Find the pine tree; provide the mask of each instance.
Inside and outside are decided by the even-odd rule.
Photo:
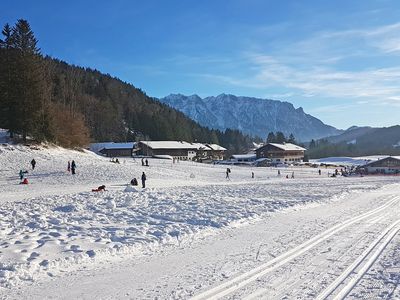
[[[297,143],[296,142],[294,135],[291,133],[289,136],[288,140],[286,141],[293,144]]]
[[[274,133],[275,132],[269,132],[267,138],[266,142],[268,143],[272,143],[276,142],[276,137]]]
[[[26,20],[20,19],[17,22],[12,32],[13,47],[16,51],[16,67],[18,75],[18,79],[13,90],[17,97],[16,116],[17,123],[12,126],[11,130],[22,134],[23,140],[26,141],[27,135],[43,138],[42,133],[40,129],[41,125],[41,119],[43,112],[43,106],[45,94],[45,89],[46,83],[44,77],[44,72],[40,50],[37,46],[37,41],[29,24]]]
[[[0,127],[9,129],[15,121],[15,98],[13,94],[13,87],[15,84],[12,80],[16,78],[15,73],[15,51],[13,50],[12,29],[9,24],[6,24],[2,31],[3,39],[0,39]],[[13,132],[10,130],[11,137],[13,137]]]
[[[285,135],[281,132],[277,132],[276,135],[276,143],[282,144],[283,143],[287,140],[286,139]]]

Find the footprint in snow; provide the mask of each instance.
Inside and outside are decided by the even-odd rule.
[[[32,252],[29,258],[27,258],[27,262],[28,260],[29,262],[35,259],[40,256],[40,254],[36,252]]]

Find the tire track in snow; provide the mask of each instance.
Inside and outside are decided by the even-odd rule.
[[[382,205],[358,216],[349,219],[336,225],[312,238],[296,247],[255,268],[236,277],[206,291],[191,298],[192,300],[211,299],[219,299],[230,294],[235,291],[255,281],[260,277],[282,266],[308,251],[338,232],[357,222],[361,221],[385,210],[398,201],[399,197],[393,197],[395,198]]]
[[[400,220],[397,220],[385,229],[355,261],[333,282],[315,299],[320,300],[326,299],[334,293],[344,282],[350,278],[350,280],[337,294],[333,299],[337,300],[344,299],[350,292],[372,265],[398,232],[399,232],[400,228]],[[362,267],[357,271],[355,270],[362,265]],[[374,249],[376,250],[371,256],[371,254]],[[370,258],[367,260],[368,256]]]

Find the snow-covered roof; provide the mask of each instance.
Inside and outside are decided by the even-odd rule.
[[[146,145],[150,148],[155,149],[190,149],[197,150],[199,147],[195,145],[184,141],[141,141],[141,143]]]
[[[364,166],[369,166],[377,163],[381,161],[391,159],[400,161],[400,158],[396,156],[385,156],[387,157],[378,158],[377,160],[371,161],[365,164]]]
[[[197,149],[197,150],[201,149],[206,150],[208,150],[206,145],[201,143],[190,143],[198,148]]]
[[[210,148],[212,149],[210,150],[219,151],[226,151],[227,149],[217,144],[205,144]]]
[[[277,143],[268,143],[271,145],[283,150],[287,151],[291,151],[295,150],[296,151],[305,151],[306,149],[297,145],[290,143],[279,144]]]
[[[136,143],[132,142],[123,143],[105,142],[103,143],[94,143],[90,145],[90,150],[94,152],[97,152],[103,149],[133,149]]]

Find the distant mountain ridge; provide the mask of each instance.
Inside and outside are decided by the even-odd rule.
[[[179,94],[172,94],[158,100],[182,112],[189,117],[204,126],[216,129],[223,130],[228,128],[241,130],[244,133],[260,137],[264,140],[269,132],[281,131],[286,135],[293,133],[297,140],[304,141],[340,134],[342,131],[325,124],[317,118],[305,113],[301,107],[296,109],[291,103],[274,100],[249,97],[237,96],[226,94],[202,98],[197,95],[186,96]]]
[[[317,158],[335,156],[351,156],[353,157],[371,155],[400,155],[400,125],[396,125],[394,126],[378,128],[368,127],[351,127],[341,134],[324,138],[315,142],[316,146],[312,147],[310,142],[308,154],[310,158]]]
[[[377,153],[380,151],[386,151],[386,153],[391,154],[395,153],[398,154],[400,150],[400,125],[396,125],[394,126],[377,128],[371,127],[364,127],[350,128],[341,134],[340,135],[328,137],[327,140],[331,143],[336,143],[334,144],[343,143],[352,144],[364,149],[370,150],[371,149]]]

